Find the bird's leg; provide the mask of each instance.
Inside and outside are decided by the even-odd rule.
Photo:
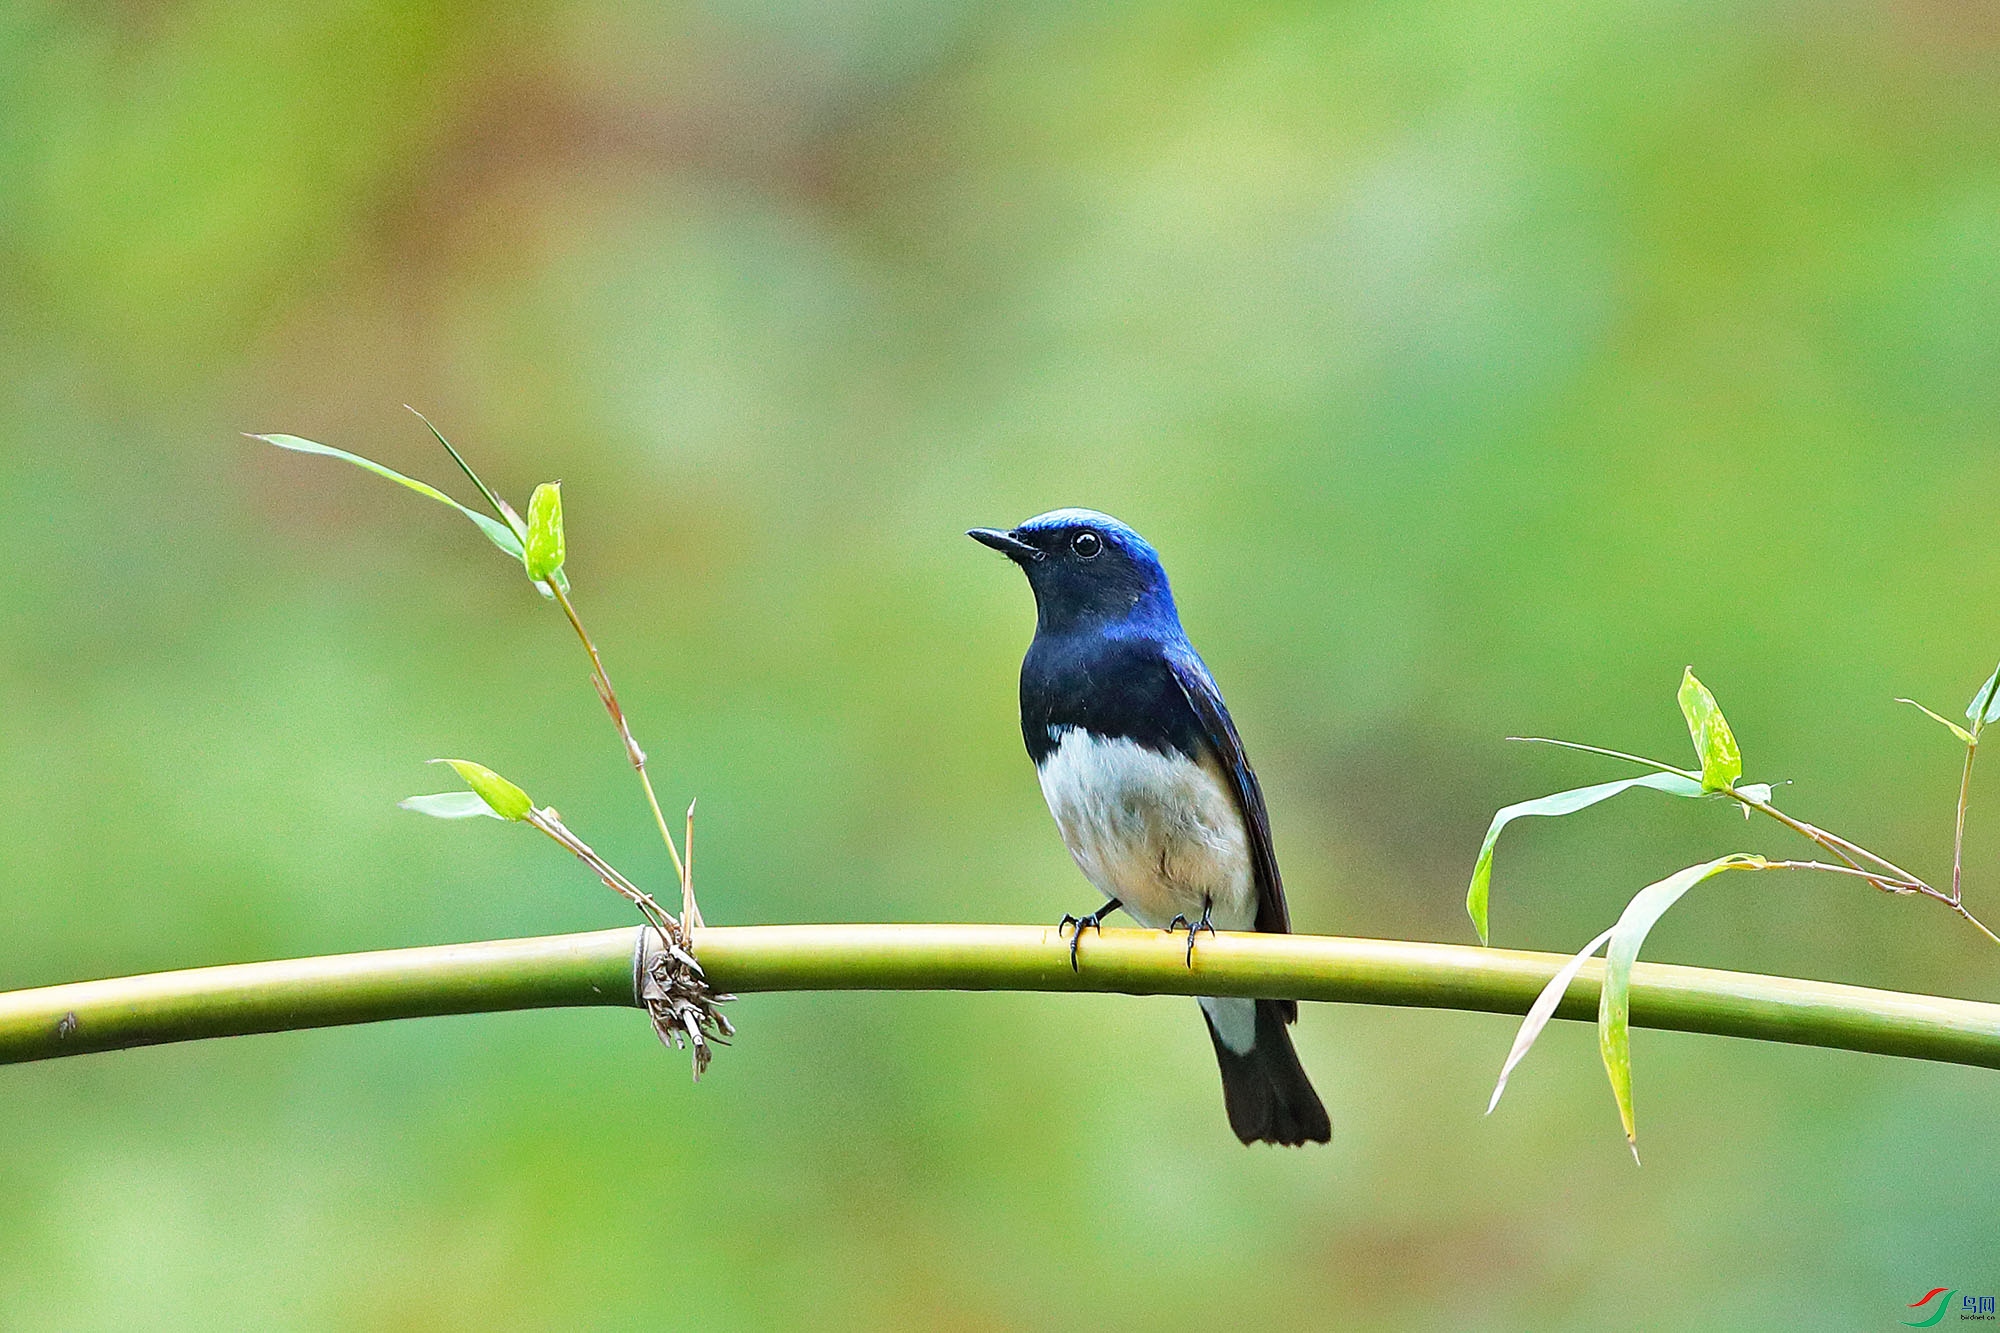
[[[1104,905],[1095,911],[1082,917],[1065,914],[1059,923],[1058,930],[1059,938],[1065,928],[1074,927],[1071,939],[1070,958],[1073,970],[1078,970],[1078,950],[1082,930],[1087,927],[1101,930],[1101,920],[1122,907],[1121,900],[1115,897],[1109,899]]]
[[[1216,933],[1211,921],[1212,898],[1205,894],[1203,911],[1199,920],[1191,923],[1184,914],[1177,914],[1165,928],[1169,933],[1185,928],[1187,936],[1186,964],[1191,970],[1192,964],[1192,955],[1196,937],[1200,931],[1207,930],[1213,937]]]

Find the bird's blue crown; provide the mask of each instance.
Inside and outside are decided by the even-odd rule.
[[[1036,596],[1040,629],[1055,632],[1091,629],[1103,631],[1124,630],[1163,636],[1180,634],[1179,621],[1167,577],[1154,548],[1130,526],[1103,512],[1081,508],[1063,508],[1036,515],[1007,534],[1019,547],[1008,552],[1025,571]]]
[[[1104,540],[1120,548],[1136,561],[1157,570],[1161,569],[1157,552],[1136,530],[1109,514],[1087,508],[1072,507],[1053,510],[1030,518],[1015,528],[1016,535],[1069,533],[1087,529],[1094,531]]]

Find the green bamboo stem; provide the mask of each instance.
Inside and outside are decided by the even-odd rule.
[[[564,1006],[632,1004],[636,927],[588,933],[293,959],[148,974],[0,993],[0,1064],[179,1041],[439,1015]]]
[[[1076,972],[1053,926],[871,924],[697,928],[693,948],[720,991],[960,989],[1288,996],[1307,999],[1523,1014],[1566,957],[1467,946],[1300,935],[1224,934],[1199,940],[1189,969],[1182,939],[1151,931],[1113,930],[1086,934]],[[633,1005],[637,927],[579,934],[233,965],[0,993],[0,1064],[167,1042],[445,1014],[584,1005]],[[1641,1025],[2000,1068],[2000,1005],[1761,975],[1642,963],[1632,973],[1632,1022]],[[1570,986],[1557,1017],[1594,1022],[1603,964],[1593,960]]]

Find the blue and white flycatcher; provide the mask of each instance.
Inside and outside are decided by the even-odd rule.
[[[1110,516],[1083,508],[1042,513],[1011,530],[975,529],[967,535],[1007,555],[1024,570],[1037,601],[1037,628],[1020,673],[1021,726],[1047,802],[1075,863],[1108,901],[1082,918],[1065,917],[1074,964],[1082,933],[1121,907],[1142,925],[1187,932],[1190,959],[1200,929],[1289,932],[1289,918],[1260,787],[1218,688],[1182,629],[1166,575],[1154,551],[1135,531]],[[1199,1000],[1218,1059],[1230,1125],[1241,1141],[1296,1145],[1329,1140],[1330,1120],[1298,1060],[1286,1026],[1297,1018],[1297,1001],[1204,997]]]

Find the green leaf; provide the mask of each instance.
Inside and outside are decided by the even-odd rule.
[[[1620,751],[1555,738],[1515,736],[1506,739],[1516,742],[1545,744],[1561,748],[1615,758],[1635,763],[1662,773],[1678,774],[1686,777],[1691,781],[1699,781],[1699,772],[1681,769],[1657,760]]]
[[[2000,667],[1995,672],[1975,695],[1967,711],[1967,717],[1974,725],[1973,729],[1975,733],[1983,726],[2000,720]]]
[[[315,454],[341,459],[388,479],[457,510],[474,523],[496,547],[514,559],[525,561],[525,550],[522,539],[513,528],[525,533],[526,525],[488,491],[460,458],[460,465],[512,524],[484,515],[461,504],[436,488],[355,454],[294,436],[281,434],[252,434],[247,436],[291,451]],[[558,568],[551,581],[565,593],[570,589],[566,577]],[[431,425],[432,432],[457,460],[458,454]],[[536,583],[543,597],[553,597],[554,593]]]
[[[1584,964],[1610,938],[1612,931],[1607,929],[1577,953],[1551,978],[1526,1015],[1500,1072],[1486,1112],[1489,1116],[1497,1106],[1512,1071],[1525,1056],[1554,1014],[1569,986]]]
[[[1691,667],[1686,669],[1678,694],[1679,703],[1688,725],[1700,763],[1702,786],[1711,791],[1728,789],[1742,776],[1743,766],[1737,744],[1712,694],[1693,674]]]
[[[490,769],[473,761],[457,759],[438,759],[429,762],[449,764],[497,817],[512,821],[525,820],[533,808],[532,802],[524,791]]]
[[[442,819],[458,819],[477,817],[502,818],[477,793],[469,791],[454,791],[427,795],[413,796],[398,803],[400,808]]]
[[[1769,784],[1760,783],[1750,784],[1738,783],[1731,790],[1751,800],[1768,805],[1773,795],[1773,787]],[[1737,807],[1741,811],[1746,822],[1751,818],[1751,808],[1745,804]],[[1722,793],[1709,793],[1711,798],[1722,798]]]
[[[1913,699],[1898,697],[1893,701],[1908,704],[1948,729],[1965,744],[1970,745],[1975,743],[1973,734],[1949,719],[1943,717]],[[1975,720],[1975,725],[1980,725],[1977,720],[1979,711],[1980,699],[1976,697],[1968,711],[1968,717]],[[1996,671],[1996,678],[2000,678],[2000,671]]]
[[[566,557],[565,541],[559,482],[538,485],[530,499],[524,561],[529,577],[537,582],[549,581],[561,569]]]
[[[495,546],[516,559],[524,559],[524,549],[521,542],[505,524],[464,506],[436,488],[355,454],[294,436],[282,434],[251,434],[249,438],[257,439],[284,449],[342,459],[457,510],[478,526]]]
[[[525,535],[525,527],[498,496],[490,489],[449,441],[425,415],[409,404],[405,404],[406,408],[422,422],[496,512],[510,524],[518,538]]]
[[[1489,942],[1488,916],[1491,864],[1498,837],[1507,824],[1522,816],[1561,816],[1580,811],[1632,788],[1643,787],[1682,797],[1701,797],[1704,789],[1692,776],[1678,773],[1657,773],[1570,790],[1504,807],[1494,815],[1476,861],[1465,905],[1483,945]]]
[[[1599,1010],[1600,1050],[1630,1147],[1637,1161],[1636,1130],[1632,1098],[1629,1038],[1629,998],[1631,971],[1641,945],[1654,924],[1693,886],[1725,870],[1763,866],[1763,857],[1730,855],[1683,869],[1644,888],[1632,898],[1611,931]]]

